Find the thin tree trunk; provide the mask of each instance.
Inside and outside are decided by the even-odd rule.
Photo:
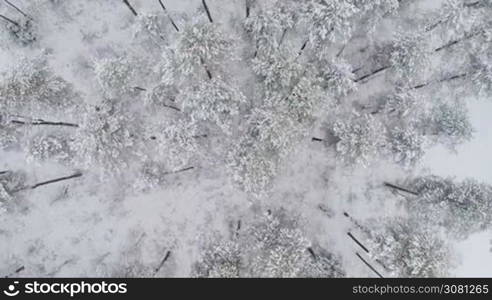
[[[302,54],[304,51],[309,41],[310,40],[306,40],[301,47],[299,53],[298,51],[298,56],[302,55]]]
[[[168,17],[175,30],[178,32],[180,31],[178,27],[171,16],[170,15],[167,10],[162,0],[158,0],[160,4],[160,5]]]
[[[278,42],[279,48],[280,46],[283,42],[287,33],[288,29],[286,29],[288,28],[284,29],[281,36],[279,40],[279,44]]]
[[[123,2],[131,11],[134,15],[134,16],[138,16],[138,14],[134,8],[129,2],[128,0],[123,0]]]
[[[179,170],[167,172],[164,173],[164,175],[175,174],[180,173],[194,169],[196,167],[186,167],[188,168],[184,168]]]
[[[317,256],[313,249],[310,247],[308,247],[307,250],[313,259],[313,260],[317,260]]]
[[[482,33],[482,30],[478,30],[477,32],[467,35],[462,38],[455,40],[449,42],[433,50],[436,52],[438,52],[444,50],[464,41],[472,38]]]
[[[25,17],[32,20],[32,18],[28,15],[15,5],[9,1],[8,0],[4,0],[8,5],[12,7],[20,13]]]
[[[154,271],[154,276],[161,270],[165,263],[169,258],[171,254],[171,251],[167,251],[164,257],[157,268]]]
[[[420,195],[416,192],[411,190],[404,187],[398,186],[398,185],[386,182],[384,182],[384,186],[397,190],[410,194],[417,196],[419,196]]]
[[[381,67],[368,74],[362,76],[354,80],[356,83],[366,79],[375,75],[392,67],[390,66],[384,66],[382,67]]]
[[[68,180],[80,177],[84,174],[80,173],[76,173],[74,174],[69,176],[63,177],[58,178],[42,182],[38,183],[35,184],[29,187],[29,189],[35,189],[41,186],[47,185],[49,184],[56,183],[62,181]]]
[[[78,124],[63,122],[55,122],[40,120],[30,121],[26,121],[12,120],[11,123],[16,124],[25,125],[38,126],[42,125],[51,126],[60,126],[75,127],[79,127],[79,125]]]
[[[385,278],[370,264],[357,252],[356,253],[357,257],[367,266],[376,274],[381,278]]]
[[[435,82],[440,83],[454,80],[466,77],[467,75],[468,77],[468,73],[463,73],[461,74],[454,75],[447,77],[443,78],[436,81],[428,81],[430,82],[420,84],[412,87],[414,89],[419,89],[427,86]]]
[[[202,4],[204,8],[208,18],[211,24],[212,22],[213,24],[213,20],[211,16],[210,11],[207,4],[205,0],[202,0]]]
[[[250,14],[250,2],[249,0],[245,0],[246,12],[246,18],[249,18]]]
[[[4,276],[4,278],[8,278],[17,274],[23,271],[24,269],[25,271],[25,267],[23,266],[22,266],[18,268],[13,272],[9,274]]]
[[[1,18],[10,23],[18,27],[20,27],[19,23],[18,23],[7,17],[0,14],[0,18]]]
[[[361,248],[367,253],[369,253],[369,251],[359,240],[355,238],[351,232],[347,232],[347,235]]]

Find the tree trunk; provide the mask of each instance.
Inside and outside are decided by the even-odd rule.
[[[306,40],[301,47],[299,53],[298,51],[298,56],[302,55],[303,52],[307,45],[309,41],[310,40]]]
[[[202,3],[208,18],[211,24],[212,22],[213,24],[213,20],[212,18],[207,4],[205,0],[202,0]]]
[[[347,235],[361,248],[367,253],[369,253],[369,250],[357,239],[353,236],[351,232],[347,232]]]
[[[123,0],[123,3],[130,9],[134,16],[138,16],[138,14],[131,4],[127,1],[129,0]]]
[[[20,27],[19,23],[18,23],[7,17],[0,14],[0,18],[1,18],[10,23],[18,27]]]
[[[29,187],[29,189],[35,189],[41,186],[47,185],[49,184],[56,183],[62,181],[68,180],[80,177],[84,174],[80,173],[76,173],[74,174],[69,176],[63,177],[58,178],[42,182],[38,183],[35,184]]]
[[[51,126],[60,126],[75,127],[79,127],[79,125],[78,124],[63,122],[57,122],[45,121],[40,119],[38,120],[30,121],[26,121],[12,120],[11,123],[16,124],[25,125],[38,126],[42,125]]]
[[[436,52],[438,52],[444,50],[464,41],[472,38],[482,33],[482,30],[478,30],[477,32],[464,36],[463,38],[451,41],[433,50]]]
[[[376,274],[381,278],[385,278],[370,264],[357,252],[356,253],[357,257],[367,266]]]
[[[157,268],[154,271],[154,276],[161,270],[165,263],[169,258],[171,254],[171,251],[167,251],[164,257]]]
[[[279,48],[280,46],[283,42],[287,33],[288,29],[284,29],[281,36],[279,40],[279,44],[278,42]]]
[[[461,74],[454,75],[447,77],[443,78],[436,81],[428,81],[430,82],[420,84],[412,87],[414,89],[419,89],[427,86],[433,83],[434,82],[440,83],[450,81],[457,79],[463,78],[469,75],[467,74],[469,73],[463,73]]]
[[[180,173],[194,169],[196,167],[186,167],[188,168],[184,168],[179,170],[167,172],[164,173],[164,175],[175,174]]]
[[[382,67],[381,67],[368,74],[362,76],[354,80],[356,83],[366,79],[375,75],[392,67],[390,66],[384,66]]]
[[[8,5],[12,7],[20,13],[25,17],[32,20],[32,18],[28,15],[15,5],[9,1],[8,0],[4,0]]]
[[[389,188],[404,192],[410,194],[415,195],[413,196],[418,196],[420,195],[416,192],[411,190],[404,187],[398,186],[398,185],[386,182],[384,182],[384,186],[389,187]]]
[[[161,7],[164,11],[168,17],[172,25],[177,32],[179,32],[180,31],[178,27],[171,16],[169,14],[162,0],[159,0],[159,1]]]
[[[245,0],[246,10],[246,18],[249,18],[250,14],[250,5],[249,0]]]

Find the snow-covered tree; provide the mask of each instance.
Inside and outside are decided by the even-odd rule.
[[[403,82],[404,83],[412,83],[421,78],[426,76],[427,70],[430,65],[430,57],[431,51],[429,50],[428,41],[425,35],[417,30],[417,32],[405,33],[397,33],[392,48],[390,59],[390,63],[392,72],[396,77],[395,79]]]
[[[151,127],[151,131],[149,132],[150,138],[155,142],[150,146],[157,151],[159,159],[168,169],[168,171],[175,171],[191,165],[194,161],[193,159],[197,157],[201,151],[199,140],[205,135],[199,131],[197,126],[188,120],[173,120],[168,122],[163,122]]]
[[[352,114],[344,120],[340,120],[335,122],[332,127],[332,133],[337,140],[335,147],[338,155],[347,163],[355,164],[368,165],[371,160],[379,155],[382,148],[386,142],[385,129],[381,122],[369,114],[360,115]]]
[[[417,129],[413,126],[407,126],[403,127],[395,127],[390,130],[388,139],[389,143],[389,149],[394,156],[395,157],[395,161],[405,166],[412,166],[421,159],[424,154],[425,139]]]
[[[399,218],[393,219],[371,220],[366,227],[370,228],[369,235],[365,245],[369,247],[370,255],[374,260],[380,262],[387,274],[393,277],[444,277],[449,275],[452,268],[452,252],[448,243],[440,236],[434,227],[428,226],[424,223],[414,220],[409,220]]]
[[[127,56],[118,56],[120,57],[105,58],[95,61],[94,70],[97,81],[105,97],[112,99],[119,98],[126,95],[131,95],[139,85],[141,79],[140,76],[144,73],[145,66],[143,62],[133,57]]]
[[[118,174],[123,171],[132,163],[140,161],[144,158],[142,151],[142,147],[141,124],[136,113],[128,111],[123,103],[116,103],[110,100],[104,100],[96,106],[89,105],[84,109],[80,126],[70,143],[76,154],[75,160],[78,161],[80,167],[89,169],[93,168],[97,169],[102,168],[104,174]]]
[[[308,28],[309,40],[313,45],[318,46],[322,45],[325,43],[342,42],[342,43],[349,39],[352,33],[354,24],[351,21],[358,11],[357,7],[351,1],[337,0],[332,1],[312,0],[307,2],[305,7],[304,18]]]
[[[436,176],[424,176],[413,179],[409,182],[409,188],[419,195],[417,198],[413,197],[409,198],[406,202],[410,212],[419,219],[423,219],[427,222],[438,225],[455,237],[462,239],[466,238],[473,233],[485,230],[492,225],[492,186],[471,179],[467,179],[460,182],[456,182],[449,178],[443,178]]]
[[[39,111],[54,110],[61,110],[68,112],[74,109],[79,98],[73,89],[72,85],[59,76],[55,74],[49,66],[46,55],[41,55],[31,59],[23,58],[17,63],[4,75],[0,81],[0,108],[6,112],[13,114],[24,114],[35,116]]]
[[[471,139],[473,131],[472,126],[470,122],[467,108],[462,101],[454,101],[450,103],[444,102],[439,103],[433,107],[432,111],[431,111],[427,121],[423,122],[422,126],[424,126],[423,131],[426,135],[429,135],[438,142],[442,143],[451,147],[469,140]]]
[[[228,58],[234,57],[233,51],[234,41],[219,29],[218,24],[206,22],[197,18],[190,24],[179,34],[175,52],[180,71],[187,76],[197,76],[205,71],[206,75],[211,79],[213,76],[213,70],[220,67],[222,62]]]
[[[278,164],[279,158],[277,153],[270,151],[263,146],[248,138],[240,139],[238,144],[233,146],[227,157],[227,168],[233,181],[242,189],[246,192],[258,197],[264,196],[272,186],[272,182],[278,171]]]
[[[194,275],[200,277],[295,277],[341,277],[346,276],[337,257],[326,250],[317,254],[312,250],[311,244],[304,234],[298,227],[295,220],[291,220],[281,215],[269,215],[264,219],[256,221],[247,228],[243,229],[238,235],[228,240],[221,240],[210,243],[204,250],[200,261],[194,265]]]
[[[38,33],[35,24],[32,19],[27,16],[25,16],[20,19],[13,19],[4,15],[0,14],[0,19],[2,23],[4,23],[6,29],[11,36],[14,41],[24,46],[30,45],[36,41]]]
[[[346,61],[342,59],[337,59],[330,61],[324,61],[320,63],[319,74],[317,80],[319,81],[319,85],[325,90],[333,97],[339,100],[346,96],[353,91],[357,89],[356,83],[354,81],[353,67]]]
[[[233,118],[238,115],[241,104],[245,102],[245,98],[242,93],[233,86],[230,85],[218,76],[206,81],[201,81],[196,85],[190,86],[181,96],[180,102],[182,103],[183,111],[189,114],[193,122],[200,122],[204,121],[215,125],[225,133],[230,135],[232,128]]]
[[[27,146],[27,161],[37,160],[42,161],[50,159],[61,162],[69,162],[73,156],[72,149],[70,149],[69,135],[67,132],[57,131],[47,133],[43,132],[36,135],[30,140]]]

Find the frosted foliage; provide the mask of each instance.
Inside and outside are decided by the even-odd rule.
[[[241,252],[245,250],[242,249],[237,241],[233,240],[234,241],[220,241],[209,246],[202,254],[201,261],[194,266],[194,276],[198,277],[217,278],[233,278],[240,277],[241,267]]]
[[[390,130],[390,150],[395,156],[395,160],[399,163],[405,166],[412,166],[420,160],[424,153],[423,149],[425,140],[420,133],[412,125],[407,127],[396,127]]]
[[[277,155],[258,145],[253,144],[246,138],[239,142],[228,154],[228,164],[227,166],[233,181],[244,191],[258,197],[264,196],[271,187],[273,178],[277,175],[278,159]]]
[[[248,18],[244,22],[244,26],[245,30],[248,34],[255,42],[257,49],[260,53],[263,53],[265,49],[273,49],[277,47],[277,43],[276,34],[281,31],[282,26],[279,18],[275,18],[270,12],[261,12],[263,13],[256,14]]]
[[[6,27],[13,38],[19,43],[24,46],[27,46],[35,42],[37,38],[37,29],[34,25],[33,21],[26,19],[16,21],[17,25],[9,22],[6,25]]]
[[[333,97],[338,98],[344,97],[357,88],[354,81],[355,77],[352,71],[353,67],[349,63],[344,60],[340,59],[340,60],[331,61],[324,65],[320,68],[319,81],[320,83]]]
[[[397,77],[397,79],[402,80],[405,82],[410,81],[410,82],[420,80],[420,77],[415,77],[425,75],[430,63],[430,57],[429,59],[430,52],[424,35],[418,31],[414,33],[397,33],[396,36],[395,41],[392,46],[392,50],[390,58],[390,62]]]
[[[152,105],[163,106],[169,105],[176,100],[178,95],[178,91],[175,86],[162,83],[155,87],[147,93],[145,98],[146,104]]]
[[[73,154],[70,148],[70,146],[67,140],[67,135],[60,132],[55,132],[48,134],[39,134],[32,138],[29,145],[28,160],[37,160],[41,161],[51,159],[62,162],[66,162],[70,160]]]
[[[88,106],[83,117],[81,128],[77,132],[75,138],[72,142],[74,150],[77,154],[77,158],[83,168],[90,168],[96,166],[102,166],[103,170],[108,173],[118,173],[124,170],[133,161],[138,161],[141,156],[139,149],[139,137],[137,128],[139,124],[134,115],[128,113],[118,104],[105,100],[97,107]]]
[[[462,102],[457,101],[452,103],[442,103],[434,107],[431,116],[431,129],[436,138],[446,144],[452,147],[457,144],[459,144],[469,140],[472,136],[473,130],[469,118],[467,109]]]
[[[157,43],[167,40],[163,37],[165,36],[164,28],[165,30],[167,22],[161,15],[149,14],[140,14],[137,18],[135,33],[136,36],[145,36],[151,39]]]
[[[131,62],[126,57],[121,57],[117,58],[106,58],[99,60],[95,63],[95,72],[97,80],[104,94],[110,98],[120,97],[132,91],[133,90],[132,79],[135,75],[135,72]]]
[[[189,166],[191,160],[198,154],[199,150],[198,139],[200,138],[197,127],[192,123],[186,120],[179,120],[179,121],[164,123],[152,129],[152,132],[155,137],[157,145],[157,151],[159,154],[160,160],[168,167],[170,171],[174,171]]]
[[[287,115],[272,110],[258,109],[254,111],[255,118],[251,125],[253,125],[249,133],[252,137],[256,137],[260,142],[270,149],[271,149],[282,156],[289,154],[292,148],[293,143],[298,140],[301,134],[298,124]]]
[[[492,48],[490,52],[488,59],[486,56],[478,57],[474,60],[473,64],[475,71],[473,74],[471,79],[473,83],[477,88],[479,95],[486,97],[492,93],[492,59],[489,58],[492,57]]]
[[[228,35],[223,34],[217,25],[205,22],[196,22],[191,25],[187,26],[179,36],[176,50],[177,60],[181,71],[186,75],[202,74],[204,65],[208,67],[216,66],[224,60],[232,55],[233,42]]]
[[[399,89],[397,92],[389,96],[385,97],[384,102],[384,111],[389,114],[393,114],[399,117],[403,118],[414,119],[419,117],[419,112],[425,112],[425,103],[422,99],[421,95],[410,90],[406,90]]]
[[[31,113],[37,112],[37,109],[70,109],[74,104],[74,95],[71,85],[62,78],[53,73],[48,65],[47,58],[43,56],[39,56],[32,59],[23,58],[1,79],[0,86],[0,107],[13,112],[29,108]]]
[[[287,224],[276,216],[268,216],[263,220],[257,221],[230,240],[212,243],[202,254],[201,260],[194,266],[195,274],[201,277],[254,277],[267,278],[272,277],[276,278],[297,277],[344,277],[344,273],[337,257],[326,251],[316,258],[312,257],[308,250],[311,244],[300,229],[294,224]]]
[[[443,5],[441,22],[443,22],[446,29],[446,38],[455,38],[462,35],[472,29],[477,17],[473,12],[473,8],[467,8],[464,1],[456,0],[447,0]]]
[[[369,244],[371,248],[370,251],[372,258],[380,262],[391,277],[423,277],[427,278],[432,277],[443,277],[448,276],[452,266],[451,261],[452,257],[452,253],[448,244],[439,236],[434,228],[409,220],[396,219],[392,220],[380,220],[374,222],[383,222],[383,224],[379,225],[372,229]]]
[[[353,4],[348,1],[338,0],[329,1],[313,0],[306,5],[305,20],[309,27],[309,37],[311,42],[315,45],[319,45],[325,42],[344,42],[352,35],[353,23],[350,19],[357,13],[358,9]]]
[[[201,121],[206,121],[216,125],[225,133],[231,134],[231,125],[234,116],[238,114],[241,103],[245,103],[245,98],[241,92],[225,82],[220,78],[213,78],[212,80],[200,82],[197,86],[192,86],[183,96],[182,101],[184,111],[189,111],[192,120],[196,122]]]
[[[267,98],[283,96],[284,90],[296,84],[296,83],[303,72],[303,68],[301,64],[294,59],[287,58],[283,55],[279,55],[277,51],[272,52],[264,52],[252,60],[252,68],[256,75],[257,75],[262,79],[262,83],[265,87],[265,95]]]
[[[409,201],[408,205],[411,211],[430,222],[441,226],[454,237],[461,239],[465,239],[471,234],[485,230],[492,225],[492,187],[472,179],[467,179],[460,182],[455,182],[448,178],[443,178],[435,176],[417,177],[411,183],[411,187],[419,193],[419,198],[413,202]]]
[[[336,151],[343,160],[349,163],[367,165],[374,157],[378,155],[381,147],[386,142],[385,135],[385,129],[380,122],[369,114],[365,114],[361,116],[353,115],[343,121],[339,121],[335,122],[332,129],[334,135],[338,140],[336,147]]]

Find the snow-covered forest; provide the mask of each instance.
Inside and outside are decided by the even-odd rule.
[[[492,0],[0,0],[0,276],[182,277],[453,277],[464,256],[453,245],[492,227],[492,185],[473,178],[444,177],[431,172],[423,162],[427,152],[441,146],[452,152],[475,137],[469,110],[470,103],[492,99]]]

